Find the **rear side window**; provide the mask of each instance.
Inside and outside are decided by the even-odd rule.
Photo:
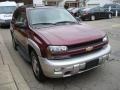
[[[20,22],[25,23],[25,13],[21,13],[23,12],[19,13],[18,17],[16,18],[16,22]]]
[[[14,21],[17,22],[23,22],[23,24],[26,18],[25,16],[26,16],[24,11],[23,13],[23,11],[19,9],[15,11],[14,16]]]
[[[17,18],[19,14],[19,10],[17,10],[13,13],[15,14],[13,16],[15,20]]]

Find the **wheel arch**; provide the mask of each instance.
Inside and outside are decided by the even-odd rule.
[[[38,43],[35,43],[32,39],[28,39],[28,52],[30,56],[30,51],[33,50],[35,51],[38,56],[41,56],[41,52],[40,47],[36,44]]]

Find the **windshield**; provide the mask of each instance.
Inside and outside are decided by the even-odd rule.
[[[0,6],[0,14],[13,13],[16,8],[16,6]]]
[[[68,23],[73,22],[71,23],[76,23],[77,21],[67,10],[60,8],[53,8],[55,9],[51,8],[39,8],[37,9],[33,9],[29,11],[29,16],[30,24],[33,25],[41,25],[39,24],[46,25],[51,24],[64,23]]]

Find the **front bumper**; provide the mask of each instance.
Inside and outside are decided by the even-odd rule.
[[[53,78],[57,78],[64,77],[72,76],[72,75],[84,72],[94,68],[100,65],[106,61],[104,60],[108,60],[109,58],[110,52],[111,54],[111,49],[110,45],[107,45],[106,47],[96,52],[95,52],[85,55],[78,57],[68,59],[60,60],[49,60],[45,58],[40,58],[39,56],[41,67],[45,76]],[[86,67],[87,62],[93,61],[94,60],[98,60],[98,64],[97,65],[90,68],[85,69]]]

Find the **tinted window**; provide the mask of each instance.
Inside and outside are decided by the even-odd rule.
[[[94,7],[96,8],[93,8],[89,11],[95,12],[99,12],[100,10],[100,8],[98,7]]]
[[[23,14],[21,14],[17,17],[16,22],[24,22],[25,18]]]
[[[104,12],[105,11],[104,8],[100,8],[100,12]]]
[[[25,24],[26,18],[25,17],[25,13],[23,12],[18,12],[18,14],[15,21],[17,22],[21,22],[21,23]]]
[[[19,10],[15,10],[14,14],[13,15],[14,19],[16,19],[17,18],[19,14]]]

